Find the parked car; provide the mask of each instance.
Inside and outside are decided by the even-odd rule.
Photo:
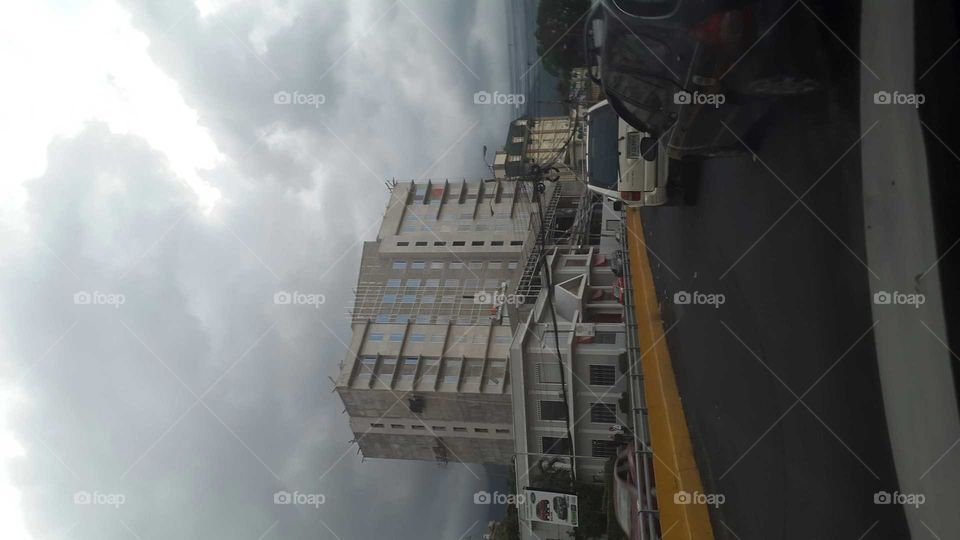
[[[644,146],[641,142],[649,138],[647,134],[639,131],[620,118],[608,102],[604,100],[591,107],[585,115],[586,157],[586,176],[588,188],[604,196],[628,206],[657,206],[671,203],[668,193],[669,159],[656,145],[648,149],[660,155],[650,157],[643,155]]]
[[[786,23],[780,21],[794,3],[789,1],[707,0],[696,1],[670,0],[602,0],[588,17],[585,30],[585,53],[590,77],[603,88],[608,101],[620,117],[637,130],[649,135],[643,143],[645,155],[652,155],[652,148],[664,142],[669,157],[700,156],[707,157],[744,153],[740,140],[747,139],[762,117],[770,110],[771,98],[809,94],[825,87],[827,63],[818,47],[804,47],[805,43],[815,43],[821,33],[815,18],[799,9]],[[763,47],[753,47],[762,38]]]
[[[631,443],[622,450],[615,461],[613,471],[613,499],[615,515],[618,523],[631,540],[637,540],[641,538],[640,529],[642,525],[639,513],[638,501],[640,493],[637,489],[638,472],[636,458],[635,445]],[[651,485],[652,503],[652,509],[657,509],[656,498],[656,488]],[[646,488],[642,477],[639,482],[642,491]]]

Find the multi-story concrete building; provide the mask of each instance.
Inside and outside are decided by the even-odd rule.
[[[581,169],[580,164],[573,158],[572,147],[574,122],[570,116],[551,116],[549,117],[523,117],[513,120],[509,127],[506,141],[503,149],[496,152],[493,167],[496,178],[516,178],[528,175],[531,165],[552,166],[557,168],[560,180],[577,180],[577,171]]]
[[[510,387],[507,363],[511,332],[509,315],[501,298],[521,272],[519,261],[533,218],[526,186],[510,180],[403,183],[394,187],[376,240],[364,244],[355,302],[350,314],[353,336],[336,388],[345,405],[356,440],[365,457],[475,462],[507,463],[512,455],[513,443]]]
[[[616,277],[611,270],[608,256],[597,246],[555,246],[547,250],[545,264],[550,265],[552,296],[544,286],[535,303],[518,325],[510,353],[510,375],[512,379],[517,486],[537,488],[545,479],[537,475],[547,467],[572,472],[578,483],[604,483],[604,464],[618,453],[623,444],[618,435],[629,422],[629,411],[623,409],[627,387],[627,337],[623,320],[624,311],[615,294]],[[521,538],[561,538],[574,531],[571,526],[539,522],[521,509]]]

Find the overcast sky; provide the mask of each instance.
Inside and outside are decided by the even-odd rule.
[[[457,538],[483,534],[487,509],[472,504],[472,494],[487,484],[482,468],[414,462],[359,462],[342,407],[328,380],[344,357],[349,328],[344,312],[357,276],[360,241],[373,238],[387,197],[382,180],[482,176],[481,145],[500,146],[514,109],[505,105],[474,105],[476,90],[508,91],[506,12],[502,2],[348,1],[343,2],[192,0],[13,2],[0,22],[0,63],[7,73],[0,108],[0,142],[4,150],[0,217],[0,539],[337,538]],[[276,305],[273,296],[283,290],[325,295],[324,305]],[[273,494],[281,490],[326,496],[323,505],[275,505]]]

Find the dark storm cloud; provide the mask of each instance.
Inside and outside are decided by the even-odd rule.
[[[469,500],[480,484],[463,466],[441,471],[430,463],[361,463],[347,443],[351,435],[325,377],[334,374],[345,350],[320,325],[321,319],[346,336],[342,314],[348,300],[344,285],[317,279],[316,273],[339,255],[328,250],[315,213],[294,194],[269,183],[236,180],[235,171],[219,170],[209,179],[223,191],[225,201],[209,217],[198,211],[192,193],[174,177],[163,158],[137,137],[113,134],[96,124],[51,145],[46,174],[28,183],[28,211],[33,237],[3,271],[0,290],[5,300],[0,315],[19,388],[28,399],[12,425],[27,451],[13,479],[23,493],[28,524],[39,538],[68,530],[73,538],[256,538],[269,529],[269,538],[333,538],[327,527],[341,538],[455,538],[480,516]],[[275,305],[272,297],[279,289],[325,293],[327,302],[320,307]],[[326,502],[318,508],[273,505],[273,493],[280,490],[325,494]],[[80,491],[123,498],[120,506],[75,504],[73,496]],[[122,304],[75,303],[78,291],[102,299],[122,297]],[[342,276],[354,276],[356,261],[344,262]],[[410,519],[425,507],[433,512]]]

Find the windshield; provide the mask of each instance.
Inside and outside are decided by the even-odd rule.
[[[588,168],[587,172],[589,184],[599,187],[616,190],[618,178],[618,159],[617,144],[619,119],[613,109],[608,104],[589,112],[588,120]]]

